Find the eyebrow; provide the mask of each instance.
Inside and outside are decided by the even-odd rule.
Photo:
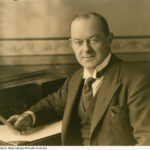
[[[71,39],[76,40],[81,40],[83,39],[73,38]]]
[[[95,35],[88,38],[89,39],[95,38],[99,37],[99,35]],[[76,40],[82,40],[84,39],[74,38],[70,38],[71,41],[71,39]]]

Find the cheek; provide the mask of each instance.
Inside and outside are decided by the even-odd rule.
[[[105,42],[103,42],[99,44],[94,48],[98,51],[96,52],[104,53],[106,51],[107,47],[107,46]]]
[[[105,58],[106,52],[106,47],[101,46],[96,48],[95,49],[96,57],[99,61],[99,59],[103,59],[104,56]]]
[[[78,61],[79,60],[81,59],[81,51],[77,50],[74,50],[75,55]]]

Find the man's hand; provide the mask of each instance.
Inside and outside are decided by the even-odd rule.
[[[32,124],[32,119],[31,115],[27,113],[24,113],[20,115],[14,115],[10,117],[7,121],[15,127],[13,128],[15,128],[21,132],[27,130],[27,128],[29,128]]]

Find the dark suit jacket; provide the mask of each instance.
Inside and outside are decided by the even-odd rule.
[[[149,77],[141,71],[137,70],[129,64],[122,61],[114,56],[112,56],[110,63],[105,71],[103,81],[97,93],[96,99],[96,103],[95,107],[92,121],[91,125],[90,136],[91,145],[150,145],[150,86]],[[80,122],[76,111],[77,103],[79,97],[78,92],[82,81],[83,69],[80,69],[68,77],[63,86],[57,92],[50,95],[42,100],[36,105],[30,109],[35,112],[36,116],[36,124],[42,123],[59,117],[63,117],[62,136],[62,143],[65,145],[81,145],[80,136]]]

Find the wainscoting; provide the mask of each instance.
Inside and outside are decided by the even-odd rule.
[[[70,45],[68,38],[33,38],[31,39],[1,39],[0,42],[0,105],[0,114],[6,118],[13,114],[21,113],[27,109],[33,104],[50,93],[57,90],[63,83],[66,77],[72,72],[81,66],[77,62]],[[119,57],[128,62],[132,62],[131,65],[136,65],[144,71],[150,72],[150,36],[136,37],[115,37],[112,46],[112,52]]]

